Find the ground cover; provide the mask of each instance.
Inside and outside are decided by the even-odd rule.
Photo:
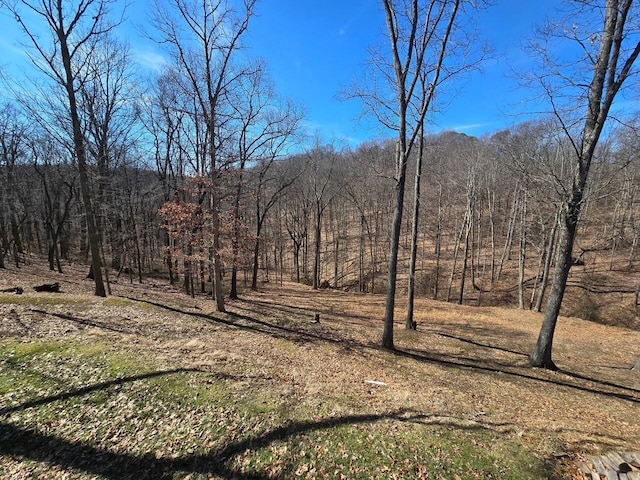
[[[92,283],[81,279],[82,267],[69,267],[64,275],[50,273],[35,259],[26,267],[1,272],[0,287],[23,286],[24,295],[0,294],[0,476],[8,478],[468,478],[570,478],[577,460],[589,453],[640,449],[640,374],[630,370],[640,353],[640,332],[562,317],[556,340],[556,360],[562,370],[551,372],[527,368],[527,355],[533,345],[542,317],[537,313],[490,307],[464,307],[421,299],[417,303],[418,331],[405,331],[399,322],[395,354],[378,348],[384,299],[380,296],[311,289],[300,285],[267,286],[227,304],[229,313],[217,314],[210,298],[187,296],[158,279],[138,285],[119,279],[107,300],[91,296]],[[35,293],[30,286],[51,281],[60,282],[62,293]]]

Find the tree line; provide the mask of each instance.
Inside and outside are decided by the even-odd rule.
[[[541,311],[558,247],[558,217],[562,207],[559,189],[570,184],[568,145],[553,122],[530,122],[479,139],[450,131],[424,137],[422,195],[414,282],[417,293],[435,299],[480,305],[504,303]],[[386,292],[389,238],[387,221],[393,211],[394,169],[390,161],[396,145],[388,141],[365,144],[353,150],[338,150],[330,144],[271,161],[255,162],[243,171],[231,162],[217,177],[218,190],[222,203],[220,209],[220,251],[226,293],[257,287],[262,282],[296,281],[316,287],[327,286],[366,293]],[[89,169],[93,193],[101,182],[104,201],[95,204],[102,262],[112,271],[141,282],[142,276],[162,272],[191,295],[212,293],[213,261],[211,250],[213,220],[204,202],[210,180],[196,175],[176,157],[168,165],[147,157],[124,160],[102,179],[96,165]],[[18,129],[19,118],[11,115],[11,122],[0,126],[2,153],[2,214],[0,221],[3,266],[11,262],[18,268],[27,254],[47,255],[50,269],[61,271],[69,261],[89,261],[90,248],[77,173],[69,156],[55,149],[55,143],[27,133],[26,125]],[[640,169],[637,136],[620,133],[601,146],[586,199],[574,264],[591,266],[599,271],[638,271]],[[408,288],[413,220],[406,216],[401,227],[400,266],[402,290]],[[408,164],[408,174],[414,176],[417,164],[415,156]],[[414,192],[407,192],[406,206],[414,204]],[[11,144],[20,146],[10,155]]]

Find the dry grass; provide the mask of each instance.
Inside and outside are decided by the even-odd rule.
[[[316,412],[317,416],[388,415],[392,412],[401,420],[391,428],[407,429],[414,423],[456,430],[480,430],[509,439],[550,460],[560,451],[565,459],[559,470],[564,474],[570,473],[572,461],[585,454],[611,450],[640,450],[640,374],[630,370],[640,355],[640,332],[561,317],[555,340],[555,359],[562,371],[550,372],[527,367],[527,355],[534,345],[542,317],[537,313],[493,307],[466,307],[420,299],[416,303],[418,331],[403,330],[403,308],[397,308],[396,353],[378,349],[384,306],[384,297],[329,290],[316,291],[296,284],[264,288],[259,292],[242,292],[242,299],[228,303],[228,314],[214,313],[214,303],[206,297],[190,298],[159,282],[133,286],[124,280],[112,285],[113,296],[103,300],[91,296],[92,284],[81,277],[83,269],[69,268],[65,275],[45,273],[44,265],[35,261],[31,266],[1,272],[0,288],[23,286],[25,295],[0,294],[0,337],[26,342],[70,339],[82,345],[108,345],[109,351],[148,356],[169,369],[192,368],[241,378],[229,386],[238,397],[265,394],[266,400],[294,412]],[[63,294],[35,294],[29,286],[52,281],[60,282]],[[314,313],[321,313],[321,323],[313,323]],[[385,382],[383,387],[366,380]]]

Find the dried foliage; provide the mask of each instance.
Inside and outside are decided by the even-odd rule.
[[[377,348],[384,297],[310,288],[288,283],[282,288],[262,290],[227,304],[228,314],[216,313],[211,299],[187,297],[163,282],[139,284],[112,283],[114,296],[103,300],[91,297],[91,282],[76,280],[84,269],[69,265],[65,274],[47,274],[44,262],[32,260],[24,267],[3,272],[0,287],[59,282],[62,293],[37,293],[26,287],[24,295],[0,294],[0,400],[3,416],[0,426],[0,473],[11,478],[42,476],[49,478],[275,478],[299,476],[306,478],[457,478],[538,478],[570,475],[575,460],[590,452],[637,449],[640,442],[640,376],[630,370],[640,353],[640,333],[563,317],[557,336],[557,359],[561,372],[550,372],[527,368],[527,356],[540,324],[541,314],[494,308],[472,308],[418,299],[416,305],[417,332],[398,330],[396,355]],[[553,455],[564,451],[561,464]],[[313,323],[315,313],[320,313],[320,324]]]

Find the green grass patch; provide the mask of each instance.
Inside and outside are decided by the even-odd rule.
[[[103,306],[114,307],[125,307],[130,306],[134,303],[130,299],[126,298],[118,297],[112,297],[105,298],[102,302]]]
[[[0,295],[0,304],[10,304],[32,306],[44,306],[67,305],[89,305],[89,300],[59,296],[46,297],[44,296],[16,295]]]
[[[330,414],[294,404],[295,400],[281,393],[276,382],[243,376],[242,372],[230,373],[160,367],[147,357],[120,353],[105,345],[86,346],[70,342],[44,342],[20,343],[5,341],[0,346],[0,471],[19,476],[47,478],[62,470],[72,478],[207,478],[213,475],[228,478],[468,478],[535,479],[550,477],[543,463],[517,439],[478,427],[468,428],[427,424],[405,415],[340,412],[339,406]]]
[[[413,426],[397,431],[392,422],[398,421],[381,418],[366,419],[356,416],[336,419],[335,424],[323,421],[292,425],[291,429],[301,428],[301,432],[283,440],[275,441],[260,449],[248,451],[236,458],[233,465],[245,474],[260,475],[267,473],[269,477],[346,478],[354,479],[385,478],[433,478],[534,479],[549,478],[549,473],[543,463],[532,454],[516,443],[507,442],[490,432],[475,432],[471,434],[465,431],[422,425]]]

